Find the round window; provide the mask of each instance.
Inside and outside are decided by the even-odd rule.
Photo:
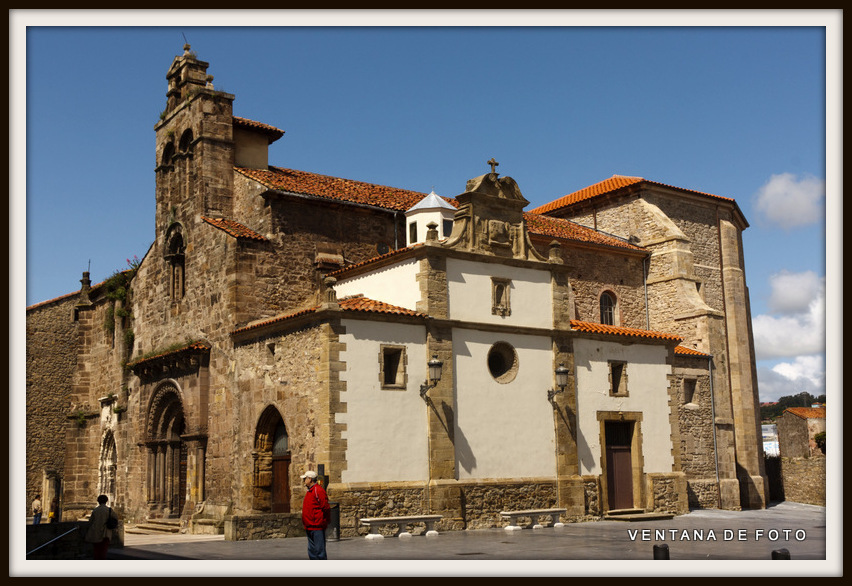
[[[510,344],[501,341],[494,344],[489,351],[487,358],[488,369],[491,375],[500,383],[510,383],[516,376],[518,368],[518,361],[516,351]]]

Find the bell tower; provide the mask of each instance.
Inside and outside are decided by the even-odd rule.
[[[177,225],[186,230],[201,216],[228,217],[232,214],[234,149],[232,108],[234,96],[214,89],[212,82],[213,76],[206,74],[209,64],[198,59],[187,43],[182,55],[175,57],[166,75],[168,82],[166,107],[155,126],[156,138],[156,241],[162,244],[165,235]]]

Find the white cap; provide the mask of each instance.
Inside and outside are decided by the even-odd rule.
[[[307,478],[305,477],[313,478],[317,478],[317,473],[311,470],[307,470],[301,477],[303,479]]]

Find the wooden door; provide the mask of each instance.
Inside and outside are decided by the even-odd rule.
[[[290,499],[289,474],[290,456],[273,457],[272,468],[272,513],[290,512]]]
[[[631,444],[632,436],[632,422],[605,422],[606,454],[608,501],[610,510],[625,509],[633,508],[633,473]]]

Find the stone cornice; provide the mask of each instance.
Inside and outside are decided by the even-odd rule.
[[[139,378],[145,380],[167,377],[171,377],[180,372],[194,371],[204,365],[209,357],[211,346],[205,342],[191,342],[184,346],[169,350],[153,356],[141,358],[128,363],[127,367]]]

